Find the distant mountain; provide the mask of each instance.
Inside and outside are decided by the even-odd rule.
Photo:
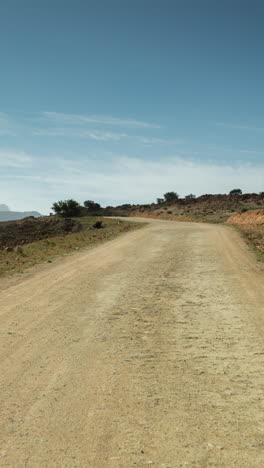
[[[23,218],[31,216],[38,217],[43,216],[38,212],[34,211],[30,212],[19,212],[9,211],[9,208],[8,210],[2,208],[7,206],[5,205],[0,205],[0,222],[6,221],[17,220],[23,219]]]
[[[5,211],[10,211],[9,207],[5,204],[0,204],[0,213],[2,211],[7,212]]]

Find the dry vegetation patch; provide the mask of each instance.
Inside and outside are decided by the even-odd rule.
[[[0,222],[0,249],[7,247],[12,248],[18,245],[23,245],[44,239],[50,238],[56,236],[63,236],[75,231],[82,230],[80,223],[79,223],[74,220],[69,218],[65,219],[55,216],[35,218],[32,216],[16,221]]]
[[[66,254],[95,246],[128,231],[140,228],[144,225],[133,222],[128,222],[123,220],[92,217],[80,218],[66,221],[60,218],[58,224],[56,223],[58,230],[46,231],[47,225],[43,220],[35,220],[37,223],[29,236],[28,229],[24,229],[24,238],[23,235],[23,222],[12,223],[9,240],[5,226],[10,223],[0,223],[0,240],[2,232],[2,242],[0,245],[0,276],[5,276],[14,273],[22,272],[35,264],[47,261],[50,262],[55,258]],[[38,240],[32,242],[33,232],[38,232]],[[58,227],[60,223],[67,226],[66,231]],[[43,223],[44,227],[42,231],[39,223]],[[96,224],[101,222],[103,225]]]

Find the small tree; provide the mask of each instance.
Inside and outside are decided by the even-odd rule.
[[[165,200],[162,198],[157,198],[157,203],[158,205],[163,204]]]
[[[76,217],[80,215],[81,213],[81,208],[80,204],[76,201],[72,199],[67,199],[69,200],[62,200],[54,203],[52,207],[53,211],[57,214],[63,217]]]
[[[242,194],[242,190],[240,189],[234,189],[230,191],[229,194],[230,195],[240,195]]]
[[[196,195],[192,194],[188,194],[190,195],[186,195],[185,198],[186,199],[195,199],[196,197]]]
[[[179,199],[179,195],[175,192],[171,191],[173,192],[168,192],[164,194],[165,203],[166,202],[173,202]]]
[[[91,200],[87,200],[83,203],[85,207],[86,208],[90,211],[96,211],[100,209],[101,208],[100,204],[95,202]]]

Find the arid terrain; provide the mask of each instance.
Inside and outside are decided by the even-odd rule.
[[[250,193],[238,195],[216,194],[207,194],[192,198],[180,198],[171,202],[155,203],[144,205],[123,205],[112,209],[112,213],[130,216],[145,216],[150,217],[152,214],[155,218],[166,219],[173,219],[179,221],[194,221],[199,222],[222,223],[228,220],[233,214],[246,212],[252,210],[257,210],[264,209],[264,194],[262,191],[260,194]]]
[[[190,467],[264,467],[263,375],[264,355],[264,279],[263,264],[257,261],[238,232],[225,225],[148,220],[148,226],[91,249],[57,260],[52,264],[39,265],[21,275],[0,279],[1,363],[1,437],[0,466],[13,467],[138,467],[151,466],[167,468]]]
[[[17,221],[4,222],[0,222],[0,277],[16,273],[21,273],[28,268],[38,263],[47,262],[52,262],[55,257],[66,255],[74,251],[89,248],[109,240],[125,232],[136,229],[142,226],[132,220],[129,221],[99,217],[64,218],[55,216],[41,217],[37,219],[32,217]]]

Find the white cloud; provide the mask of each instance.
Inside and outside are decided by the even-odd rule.
[[[26,176],[19,174],[15,177],[4,180],[0,185],[0,201],[11,206],[26,210],[34,209],[48,213],[52,204],[55,200],[73,197],[82,202],[86,199],[93,199],[105,205],[111,204],[132,203],[148,203],[163,195],[166,191],[174,190],[182,196],[194,192],[197,196],[206,193],[227,193],[235,187],[239,187],[245,192],[261,192],[264,188],[264,165],[254,166],[242,163],[236,167],[214,163],[202,163],[177,157],[156,161],[150,161],[122,156],[116,156],[109,160],[101,159],[96,160],[88,158],[84,161],[76,162],[61,158],[52,162],[52,168],[44,173]]]
[[[111,116],[82,115],[76,114],[68,114],[57,112],[43,112],[42,115],[49,120],[53,122],[59,123],[82,124],[90,123],[104,125],[116,126],[127,127],[148,128],[157,129],[162,127],[156,124],[151,123],[137,120],[133,119],[124,119],[118,118]]]

